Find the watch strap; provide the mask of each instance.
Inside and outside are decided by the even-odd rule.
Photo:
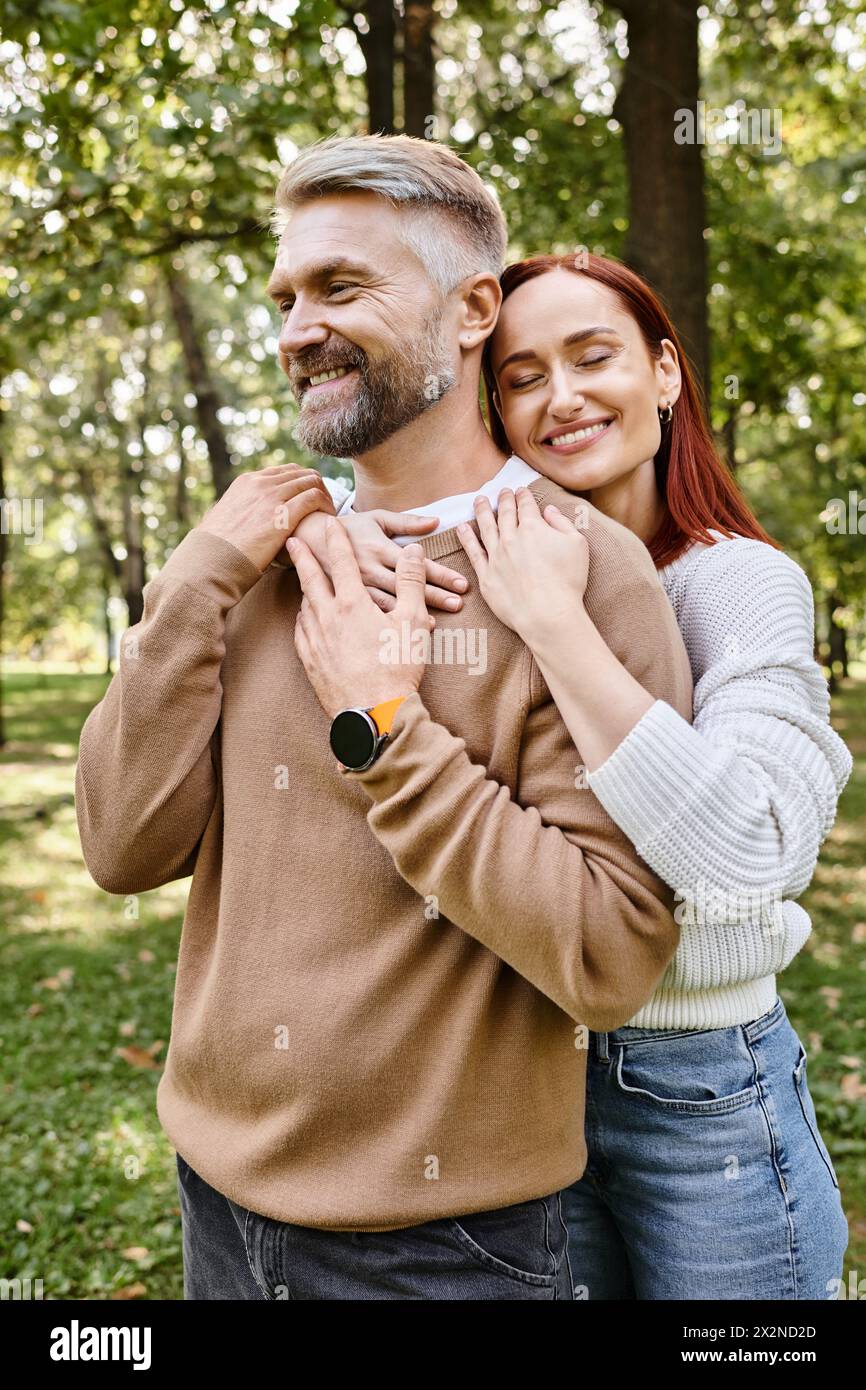
[[[390,734],[394,717],[397,710],[407,697],[403,695],[381,703],[368,709],[368,713],[375,723],[380,735],[386,735]]]

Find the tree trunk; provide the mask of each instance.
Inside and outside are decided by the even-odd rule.
[[[403,28],[404,114],[404,130],[407,135],[423,138],[431,138],[435,116],[433,33],[435,17],[431,0],[405,0]]]
[[[394,115],[394,85],[395,17],[393,0],[366,0],[365,4],[350,7],[357,13],[362,13],[367,22],[367,32],[355,27],[365,61],[365,81],[369,114],[368,127],[369,133],[395,134]]]
[[[234,478],[226,435],[218,416],[221,402],[201,347],[191,301],[182,275],[168,260],[165,264],[165,275],[173,317],[182,348],[190,387],[196,398],[195,414],[198,428],[207,445],[216,497],[220,498]]]
[[[179,429],[178,448],[179,465],[176,483],[175,496],[175,515],[178,525],[179,532],[183,535],[189,528],[189,491],[186,486],[187,470],[187,463],[186,450],[183,440],[183,430]],[[182,418],[178,414],[178,419]]]
[[[2,642],[4,606],[6,544],[6,534],[5,525],[0,524],[0,748],[4,747],[6,742],[4,708],[5,708],[3,680],[2,653]],[[0,509],[6,496],[4,476],[2,438],[0,436]],[[3,424],[5,412],[0,411],[0,430]]]
[[[624,259],[653,286],[669,312],[700,387],[709,395],[709,349],[703,165],[697,118],[700,93],[698,39],[698,5],[691,0],[611,0],[628,22],[628,49],[623,82],[613,113],[623,126],[628,183],[629,223]],[[695,135],[690,143],[676,143],[674,136],[683,119],[676,112],[690,111]]]
[[[112,674],[112,628],[110,611],[111,585],[107,572],[103,569],[103,609],[106,640],[106,663],[105,674],[109,676]]]
[[[835,690],[838,678],[848,676],[847,630],[835,621],[834,614],[836,609],[844,606],[844,602],[838,593],[828,595],[827,602],[828,636],[829,646],[829,663],[831,672],[830,689]]]
[[[734,474],[736,470],[736,443],[737,409],[736,404],[730,403],[721,433],[724,458],[731,473]]]
[[[132,468],[132,461],[128,455],[121,468],[121,482],[124,543],[126,554],[123,570],[124,576],[124,593],[128,611],[128,625],[132,626],[140,621],[143,613],[144,562],[142,538],[141,514],[139,508],[141,498],[140,485],[141,474]]]

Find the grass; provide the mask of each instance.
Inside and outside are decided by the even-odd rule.
[[[3,1204],[0,1216],[0,1277],[42,1279],[44,1298],[182,1299],[181,1229],[172,1149],[158,1123],[154,1098],[169,1035],[174,971],[188,880],[128,900],[104,893],[93,884],[82,862],[74,810],[73,775],[80,725],[107,685],[105,676],[19,671],[6,677],[9,744],[1,757],[3,798],[0,814],[0,880],[5,884],[0,982],[0,1170],[3,1174]],[[855,754],[856,767],[805,903],[815,927],[805,949],[780,979],[780,994],[809,1052],[809,1081],[824,1138],[834,1159],[851,1231],[844,1271],[866,1271],[866,955],[866,874],[862,851],[866,821],[866,681],[848,680],[834,701],[834,722]]]

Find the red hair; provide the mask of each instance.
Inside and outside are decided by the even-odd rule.
[[[677,351],[681,372],[681,392],[670,421],[661,425],[661,443],[653,461],[658,489],[666,505],[666,516],[647,546],[658,569],[679,556],[693,540],[716,543],[708,531],[711,527],[728,536],[734,533],[782,548],[760,525],[719,456],[706,420],[701,394],[668,315],[648,283],[616,259],[583,253],[578,267],[573,256],[539,255],[508,266],[500,279],[504,301],[519,285],[555,269],[564,269],[602,284],[615,293],[625,311],[636,321],[651,357],[660,358],[662,338],[670,339]],[[498,447],[508,454],[513,452],[494,401],[496,383],[491,364],[491,338],[487,338],[482,364],[491,434]]]

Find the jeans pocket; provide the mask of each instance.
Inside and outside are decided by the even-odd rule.
[[[829,1153],[820,1135],[815,1108],[808,1088],[807,1075],[807,1055],[802,1043],[798,1039],[799,1049],[798,1060],[793,1072],[794,1084],[803,1116],[818,1150],[829,1172],[835,1186],[839,1191],[839,1183]]]
[[[489,1270],[524,1283],[551,1288],[556,1285],[561,1264],[566,1255],[567,1234],[560,1213],[558,1193],[546,1198],[534,1199],[508,1207],[463,1215],[459,1218],[445,1218],[443,1224],[465,1253]]]
[[[754,1062],[740,1028],[706,1030],[620,1044],[614,1075],[618,1087],[623,1094],[664,1112],[700,1115],[726,1114],[757,1102],[758,1094]]]

